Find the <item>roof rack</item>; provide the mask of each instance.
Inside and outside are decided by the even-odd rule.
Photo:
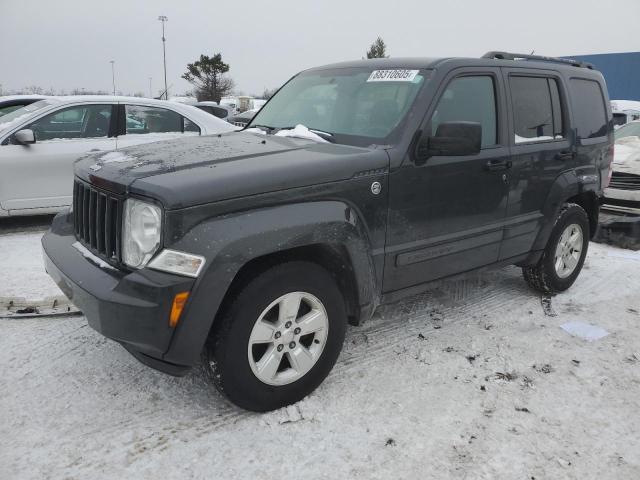
[[[552,57],[536,55],[513,53],[497,51],[491,51],[481,56],[484,58],[506,60],[535,60],[549,62],[560,63],[577,67],[593,69],[594,65],[590,63],[572,59],[556,57]]]

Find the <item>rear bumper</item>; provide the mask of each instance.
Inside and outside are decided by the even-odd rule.
[[[119,342],[141,362],[151,367],[172,375],[181,375],[189,371],[190,365],[177,365],[163,360],[163,356],[169,347],[174,331],[168,324],[171,307],[175,294],[191,290],[194,280],[185,277],[144,269],[132,272],[125,272],[110,267],[100,266],[81,254],[73,245],[76,241],[70,215],[61,213],[54,219],[51,229],[42,239],[46,271],[64,293],[85,315],[91,327],[105,336]]]

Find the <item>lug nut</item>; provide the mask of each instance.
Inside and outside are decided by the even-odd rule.
[[[296,345],[296,343],[294,342],[290,342],[289,344],[289,348],[292,349],[294,349]]]
[[[277,346],[277,351],[280,352],[283,350],[284,346],[281,344]]]
[[[286,322],[285,326],[286,328],[290,328],[292,323],[289,321],[290,322]]]
[[[277,331],[274,336],[275,336],[276,340],[277,339],[281,337],[281,332],[279,331]]]
[[[294,330],[294,334],[298,335],[301,331],[301,330],[299,327]]]

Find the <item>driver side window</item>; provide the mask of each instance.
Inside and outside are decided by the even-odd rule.
[[[112,107],[111,105],[83,105],[63,109],[50,114],[34,122],[27,127],[33,130],[37,141],[44,141],[60,139],[103,138],[109,136],[109,131]]]
[[[441,123],[448,122],[464,121],[481,123],[482,131],[482,148],[497,144],[497,121],[494,82],[492,77],[484,75],[482,76],[466,76],[457,78],[450,82],[439,101],[431,119],[432,135],[436,134],[437,128]]]

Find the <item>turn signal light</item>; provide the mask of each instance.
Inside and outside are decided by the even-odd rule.
[[[175,295],[172,306],[170,315],[169,324],[172,328],[177,325],[185,305],[189,296],[189,292],[182,292]]]

